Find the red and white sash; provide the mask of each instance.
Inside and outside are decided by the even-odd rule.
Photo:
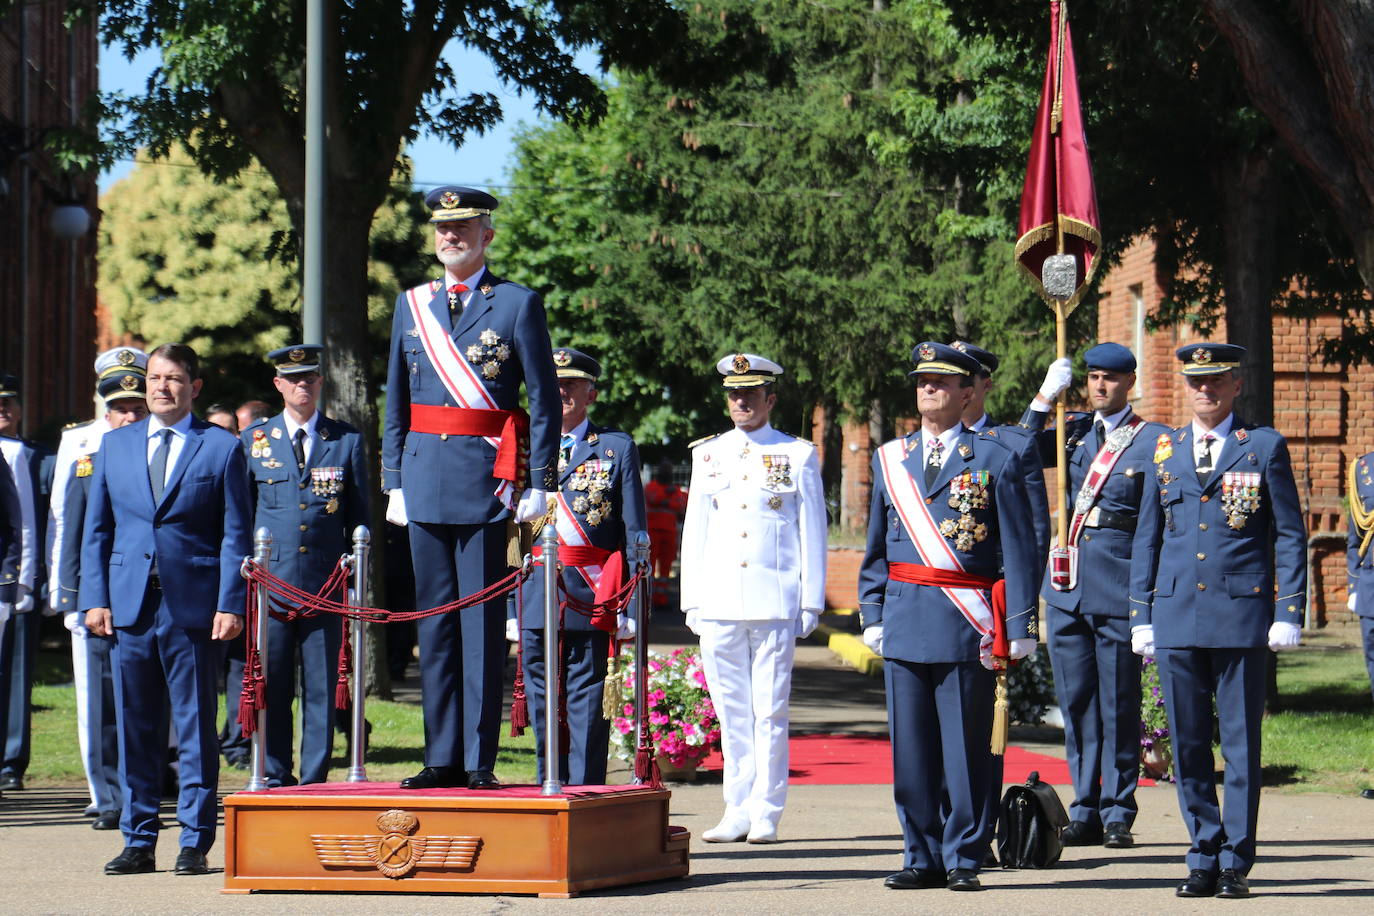
[[[557,505],[555,513],[555,527],[560,547],[569,546],[578,547],[593,546],[590,538],[582,528],[561,489],[556,495]],[[595,565],[564,567],[575,569],[594,593],[602,576],[603,565]]]
[[[916,482],[901,464],[906,455],[903,440],[895,440],[882,445],[878,451],[880,467],[889,498],[902,521],[908,535],[925,565],[942,570],[966,572],[946,538],[941,533],[917,487]],[[992,632],[993,614],[988,591],[981,589],[941,587],[943,592],[980,635]]]
[[[428,306],[433,297],[444,288],[441,279],[407,290],[405,296],[424,349],[436,373],[455,402],[459,407],[492,410],[501,409],[486,389],[480,377],[467,360],[460,354],[448,328],[442,325]],[[508,508],[513,508],[515,489],[509,481],[501,480],[495,492],[497,499]],[[496,449],[500,446],[500,438],[488,436],[484,439]]]
[[[1072,590],[1076,585],[1078,576],[1077,545],[1096,502],[1113,468],[1145,424],[1144,419],[1133,414],[1109,434],[1097,453],[1075,498],[1073,515],[1069,526],[1067,546],[1053,548],[1050,552],[1050,579],[1052,587],[1060,591]]]

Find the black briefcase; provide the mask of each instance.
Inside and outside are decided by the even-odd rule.
[[[1040,781],[1038,772],[1031,772],[1025,785],[1015,785],[1008,788],[1002,800],[997,834],[998,852],[1003,868],[1045,868],[1053,866],[1059,859],[1063,849],[1060,835],[1069,822],[1068,815],[1053,787]]]

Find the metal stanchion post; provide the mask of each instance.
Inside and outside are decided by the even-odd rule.
[[[633,545],[635,570],[647,572],[637,588],[636,629],[634,640],[634,734],[637,742],[641,727],[647,713],[646,686],[645,680],[647,645],[647,631],[649,611],[651,606],[650,577],[647,573],[650,551],[650,538],[646,532],[639,532]],[[644,784],[646,780],[636,775],[632,781],[636,784]]]
[[[268,788],[265,772],[266,710],[262,708],[256,711],[256,727],[251,740],[251,774],[246,791],[261,791]],[[257,618],[255,622],[255,646],[260,664],[265,690],[268,648],[269,595],[265,585],[258,583],[253,586],[257,591]],[[258,566],[265,571],[269,571],[272,539],[270,529],[259,526],[254,535],[254,558]]]
[[[366,738],[365,701],[366,642],[366,623],[361,619],[354,619],[352,630],[352,680],[351,755],[347,782],[368,782],[364,763]],[[366,602],[370,553],[370,530],[365,526],[357,526],[353,533],[353,551],[352,560],[354,579],[352,607],[363,606]]]
[[[562,784],[559,777],[560,767],[558,696],[559,691],[561,659],[559,651],[558,542],[555,524],[545,523],[541,537],[544,589],[544,629],[545,651],[544,680],[545,730],[544,739],[545,777],[541,791],[541,795],[557,795],[562,793]]]

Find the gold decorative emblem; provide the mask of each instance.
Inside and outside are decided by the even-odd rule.
[[[82,455],[77,458],[75,466],[75,476],[79,478],[90,477],[93,472],[93,463],[90,455]]]
[[[283,463],[273,458],[262,462],[264,468],[274,470],[283,467]]]
[[[253,438],[250,449],[252,458],[259,459],[270,457],[271,453],[265,432],[261,429],[257,429],[253,431]]]
[[[482,331],[479,336],[479,343],[470,345],[465,349],[465,355],[469,362],[480,368],[482,376],[487,379],[494,379],[499,375],[502,363],[511,357],[511,347],[502,340],[493,329],[489,328]]]
[[[124,349],[119,351],[116,357],[117,362],[122,366],[128,366],[133,365],[136,361],[136,355],[130,350]]]
[[[957,341],[950,346],[961,352],[967,353],[967,349],[968,345],[963,341]]]
[[[1212,355],[1211,351],[1204,348],[1199,348],[1192,353],[1192,361],[1197,364],[1206,364],[1210,363],[1212,359]]]
[[[777,511],[781,509],[783,503],[782,496],[774,494],[768,498],[767,503],[768,507],[773,511]]]
[[[460,195],[451,191],[447,191],[440,195],[439,201],[442,209],[457,209],[460,205]]]
[[[565,350],[559,350],[554,355],[554,361],[557,366],[562,367],[568,366],[571,362],[571,355]]]
[[[126,391],[130,391],[135,390],[138,386],[138,378],[133,375],[127,375],[120,379],[120,388]]]
[[[736,354],[733,359],[731,365],[733,371],[737,374],[741,374],[750,370],[750,363],[747,357],[742,354]]]
[[[288,354],[288,358],[294,363],[300,363],[304,362],[306,355],[305,350],[301,348],[294,348]]]
[[[483,284],[478,288],[484,295],[489,296],[491,295],[493,287],[489,284]]]
[[[934,347],[927,343],[923,343],[918,349],[918,355],[921,360],[929,360],[934,358],[935,354]]]
[[[375,868],[388,878],[401,879],[411,874],[418,868],[465,870],[472,868],[481,845],[481,838],[472,836],[413,836],[420,822],[414,814],[400,809],[391,809],[379,815],[376,822],[381,835],[311,835],[312,846],[321,865],[327,868]]]
[[[325,510],[327,514],[333,514],[337,512],[339,508],[339,501],[337,497],[332,497],[325,503]]]

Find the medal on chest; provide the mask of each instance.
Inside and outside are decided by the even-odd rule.
[[[790,456],[783,454],[779,455],[771,454],[763,454],[762,458],[766,474],[766,485],[771,488],[790,488],[793,484],[791,473]]]
[[[1260,474],[1256,472],[1225,472],[1223,476],[1221,505],[1229,526],[1237,531],[1247,524],[1249,516],[1258,511],[1261,503],[1260,486]]]
[[[271,451],[267,436],[263,429],[258,429],[253,431],[253,439],[250,447],[250,451],[252,458],[257,459],[267,458],[271,456]]]
[[[939,529],[943,536],[954,541],[956,549],[962,552],[969,552],[975,544],[986,539],[988,535],[987,525],[978,521],[972,513],[977,510],[986,510],[989,505],[990,472],[985,470],[961,472],[952,477],[949,486],[948,506],[960,513],[958,519],[947,517],[940,522]]]
[[[335,496],[342,491],[343,474],[344,470],[342,467],[316,467],[311,469],[312,492],[319,496]]]
[[[510,345],[500,338],[493,329],[487,328],[480,333],[478,343],[469,345],[464,354],[471,364],[480,368],[483,378],[494,379],[498,376],[503,364],[511,355]]]

